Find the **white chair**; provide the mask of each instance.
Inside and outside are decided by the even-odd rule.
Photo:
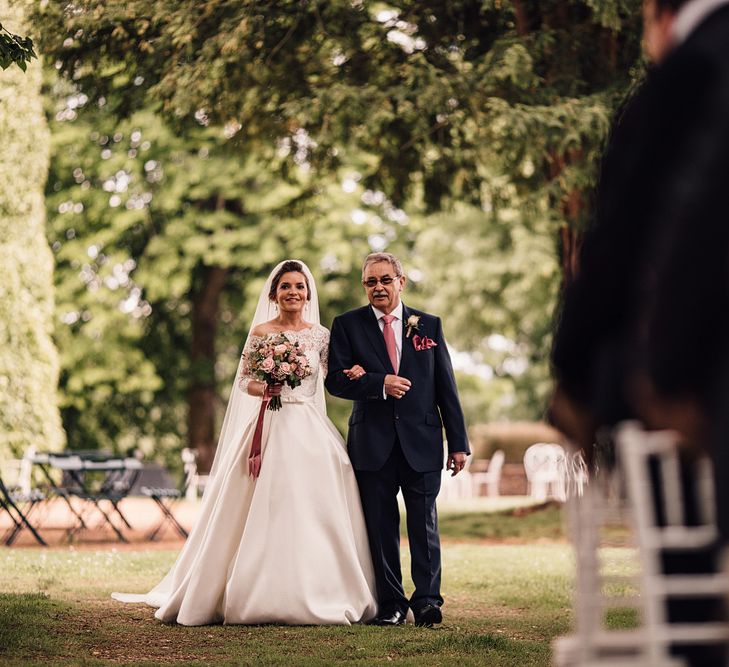
[[[202,475],[198,473],[197,466],[197,455],[195,450],[188,448],[184,448],[181,453],[185,478],[184,484],[185,490],[185,500],[190,501],[197,500],[203,493],[206,485],[209,479],[209,475]]]
[[[11,459],[3,462],[2,471],[7,475],[6,482],[13,488],[22,494],[26,496],[31,494],[32,482],[33,460],[36,454],[37,449],[35,445],[30,445],[25,450],[21,459]]]
[[[566,506],[572,544],[575,551],[576,569],[574,606],[575,628],[571,634],[559,637],[553,643],[553,664],[557,667],[640,667],[648,666],[645,634],[641,628],[626,630],[611,630],[606,623],[610,609],[634,609],[641,613],[641,603],[634,593],[640,588],[637,576],[618,576],[607,572],[600,552],[604,544],[602,533],[605,526],[617,523],[625,523],[628,510],[618,473],[602,472],[590,485],[585,487],[582,495],[573,494],[569,498]]]
[[[468,456],[463,469],[457,475],[453,476],[451,471],[445,468],[442,470],[441,487],[439,494],[439,500],[446,501],[463,499],[472,497],[473,493],[473,485],[471,479],[472,474],[469,469],[472,461],[473,456]]]
[[[528,484],[528,494],[537,501],[544,501],[551,497],[564,501],[566,497],[565,481],[566,477],[566,457],[564,449],[559,444],[549,443],[535,443],[525,451],[523,462]]]
[[[709,460],[703,459],[690,466],[680,459],[677,436],[669,432],[646,432],[633,422],[620,426],[617,437],[618,471],[610,476],[603,473],[586,486],[582,497],[572,497],[568,504],[577,567],[575,608],[576,630],[554,641],[554,664],[560,667],[676,667],[686,665],[685,652],[701,645],[729,645],[729,624],[720,618],[700,622],[692,618],[693,608],[685,609],[687,620],[669,622],[667,607],[686,600],[722,599],[729,596],[729,577],[720,568],[714,512],[713,481]],[[639,575],[623,582],[636,584],[640,595],[631,599],[608,595],[605,584],[611,580],[602,575],[599,552],[601,526],[614,510],[615,506],[630,517],[640,563]],[[611,607],[635,607],[641,626],[630,630],[615,631],[606,629],[604,612]],[[700,572],[676,574],[666,570],[672,555],[678,552],[683,560],[694,555],[710,563],[706,556],[716,554],[716,564],[702,567]],[[680,645],[679,654],[671,654],[671,645]],[[705,664],[692,657],[692,664]],[[612,578],[618,584],[622,578]]]
[[[503,450],[496,450],[493,454],[489,462],[487,470],[483,472],[473,472],[469,474],[473,485],[472,494],[479,497],[482,486],[486,486],[487,495],[490,497],[500,496],[499,487],[505,456]]]
[[[641,559],[641,589],[644,607],[644,628],[650,664],[671,664],[669,653],[671,644],[696,646],[724,644],[729,647],[729,622],[720,618],[701,621],[693,620],[691,611],[675,622],[669,622],[668,609],[670,602],[676,614],[682,603],[692,599],[718,602],[729,597],[729,574],[722,570],[715,514],[715,502],[712,464],[706,456],[690,461],[681,458],[679,438],[676,433],[668,431],[645,432],[635,421],[621,425],[617,438],[619,463],[627,484],[628,495],[633,511],[636,540]],[[677,573],[670,572],[673,563],[684,564],[693,557],[703,562],[701,566],[679,567]]]
[[[584,457],[580,451],[576,451],[566,454],[565,461],[565,491],[568,498],[574,496],[582,496],[589,481],[589,471]]]

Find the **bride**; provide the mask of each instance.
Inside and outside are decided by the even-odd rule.
[[[316,285],[308,268],[302,261],[286,260],[274,268],[263,289],[243,353],[221,431],[218,447],[197,522],[169,574],[147,595],[111,594],[121,602],[144,602],[157,608],[155,618],[184,625],[281,623],[286,624],[348,624],[370,620],[376,612],[374,575],[356,480],[342,439],[325,413],[323,379],[326,374],[329,331],[320,325]],[[245,357],[253,342],[271,333],[281,333],[303,348],[313,372],[296,388],[269,386],[249,376]],[[264,411],[258,478],[249,475],[249,461],[262,399],[279,393],[284,407],[279,411]]]

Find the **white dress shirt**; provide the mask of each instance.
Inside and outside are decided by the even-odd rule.
[[[720,7],[729,3],[729,0],[692,0],[681,7],[676,16],[673,27],[673,43],[674,47],[684,42],[693,31],[712,13]]]
[[[403,316],[403,305],[401,301],[396,308],[389,314],[395,318],[391,323],[395,338],[398,366],[400,365],[402,350],[403,326],[402,318]],[[373,306],[371,307],[377,318],[378,324],[381,332],[384,332],[384,320],[382,319],[386,314]]]

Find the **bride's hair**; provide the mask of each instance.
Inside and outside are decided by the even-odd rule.
[[[297,272],[303,274],[307,289],[307,301],[311,299],[311,288],[309,284],[308,278],[301,263],[294,260],[290,260],[285,262],[284,262],[280,268],[272,278],[270,291],[268,296],[270,301],[275,301],[279,282],[284,274],[290,272]]]

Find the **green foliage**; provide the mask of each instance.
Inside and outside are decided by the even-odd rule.
[[[524,205],[520,211],[516,209],[519,199],[516,193],[506,194],[501,190],[488,211],[462,206],[426,218],[414,246],[419,279],[414,288],[415,294],[437,313],[444,314],[444,327],[449,343],[459,350],[468,350],[480,376],[472,377],[469,383],[482,386],[463,401],[472,424],[506,418],[519,419],[538,419],[550,383],[548,363],[551,323],[551,305],[555,300],[561,274],[555,258],[553,226],[547,201],[540,207]],[[471,405],[472,397],[478,397],[478,405]],[[449,229],[449,239],[444,239],[444,229]]]
[[[92,96],[107,95],[127,83],[124,94],[115,98],[113,108],[123,115],[144,105],[160,110],[174,125],[191,126],[202,109],[215,125],[235,121],[242,126],[236,140],[241,150],[304,130],[316,143],[311,163],[328,171],[343,159],[342,149],[353,145],[371,156],[366,185],[383,191],[400,206],[417,193],[431,210],[452,197],[479,202],[481,187],[489,181],[482,168],[496,160],[509,176],[533,188],[553,186],[556,206],[577,185],[594,179],[594,158],[604,138],[608,119],[639,57],[640,5],[639,0],[520,0],[508,3],[465,0],[454,2],[402,0],[397,2],[261,3],[254,0],[172,0],[161,5],[151,0],[81,0],[67,13],[62,3],[38,3],[36,19],[42,27],[42,49],[58,61],[60,68]],[[570,149],[571,175],[554,167]]]
[[[54,643],[52,636],[50,619],[57,615],[60,609],[66,609],[67,605],[51,600],[42,592],[28,592],[14,595],[0,592],[0,660],[7,661],[18,655],[42,652],[47,655],[54,650]]]
[[[439,515],[439,530],[450,539],[463,540],[506,540],[513,541],[566,540],[565,525],[562,507],[553,502],[541,506],[496,512],[473,511],[469,512],[450,511]]]
[[[0,68],[5,70],[13,64],[16,64],[21,70],[25,72],[28,64],[33,58],[37,58],[34,48],[33,42],[30,37],[23,37],[15,34],[9,31],[0,22]]]
[[[191,378],[214,379],[223,407],[255,298],[270,265],[292,254],[308,262],[319,279],[324,325],[336,314],[364,302],[358,279],[361,260],[371,249],[386,248],[402,255],[410,281],[407,302],[443,316],[448,341],[473,356],[458,377],[469,422],[508,418],[539,418],[549,383],[547,360],[552,309],[559,282],[557,231],[564,225],[580,230],[590,219],[589,199],[599,154],[614,109],[639,71],[639,0],[400,1],[396,2],[261,3],[250,0],[80,0],[72,5],[36,0],[34,20],[40,28],[42,50],[70,83],[55,85],[53,176],[48,190],[58,274],[64,420],[73,445],[175,449],[186,435],[186,391]],[[215,343],[216,362],[191,360],[192,318],[211,269],[224,273]],[[343,431],[348,404],[332,400],[332,414]]]
[[[59,325],[57,335],[62,353],[61,391],[64,422],[72,447],[123,450],[138,446],[148,455],[165,454],[172,464],[186,435],[187,391],[192,375],[213,376],[220,399],[216,407],[221,417],[258,295],[271,266],[289,255],[306,261],[318,276],[323,322],[329,326],[335,314],[360,304],[363,296],[359,280],[360,262],[370,249],[368,238],[378,237],[398,248],[397,235],[402,227],[398,213],[384,199],[361,205],[364,188],[348,171],[314,182],[304,160],[300,166],[287,159],[287,147],[273,144],[264,152],[242,156],[230,148],[231,129],[200,125],[178,134],[147,110],[120,122],[105,106],[92,105],[82,91],[54,79],[49,86],[54,146],[47,192],[51,243],[56,255]],[[205,267],[223,267],[226,277],[219,308],[215,368],[191,362],[191,310]],[[357,224],[347,218],[359,204],[366,219]],[[340,406],[339,426],[345,428],[347,406]],[[343,190],[343,179],[352,185]]]
[[[48,133],[43,118],[40,90],[40,64],[29,68],[26,74],[16,70],[7,71],[0,79],[0,134],[3,138],[3,158],[0,162],[0,331],[0,457],[20,456],[27,446],[34,445],[40,449],[58,449],[64,442],[56,400],[58,369],[57,353],[51,338],[53,317],[52,256],[45,239],[45,215],[42,195],[48,164]],[[21,8],[0,0],[0,15],[13,17],[14,21],[22,25]]]

